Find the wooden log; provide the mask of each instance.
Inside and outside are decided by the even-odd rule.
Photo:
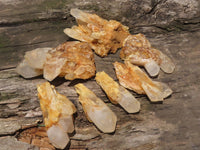
[[[160,50],[171,58],[176,65],[175,73],[167,74],[161,72],[155,80],[166,82],[173,89],[174,93],[161,104],[151,104],[148,100],[146,96],[137,94],[132,92],[141,103],[141,112],[137,114],[127,114],[121,107],[111,104],[108,100],[105,94],[96,83],[93,78],[89,80],[81,80],[67,81],[62,78],[57,78],[50,83],[55,85],[58,92],[68,97],[76,106],[78,110],[75,119],[75,134],[71,136],[71,144],[65,149],[134,149],[138,150],[149,149],[200,149],[199,121],[200,105],[199,101],[200,79],[200,46],[199,42],[200,34],[199,16],[200,16],[198,0],[186,0],[183,2],[174,0],[144,1],[128,0],[94,1],[88,0],[84,1],[78,0],[73,1],[51,0],[24,1],[20,0],[11,1],[13,0],[6,1],[0,0],[0,135],[3,140],[0,140],[0,146],[5,145],[7,140],[7,148],[16,149],[15,144],[8,144],[23,130],[32,127],[37,126],[42,119],[39,103],[37,96],[36,85],[45,81],[42,76],[31,79],[24,79],[15,72],[15,67],[23,57],[25,51],[40,47],[55,47],[59,44],[71,39],[63,33],[63,29],[76,24],[75,20],[69,14],[70,8],[80,8],[87,11],[96,13],[100,16],[106,19],[115,19],[130,27],[131,34],[135,34],[140,32],[146,35],[154,47]],[[118,120],[116,132],[112,134],[104,134],[97,130],[93,124],[88,122],[78,101],[78,96],[75,91],[74,85],[80,82],[84,83],[89,88],[93,90],[97,96],[104,100],[111,109],[116,113]],[[109,54],[107,57],[101,58],[95,55],[95,63],[98,71],[104,71],[117,81],[112,63],[116,61],[120,61],[119,51],[115,54]],[[15,141],[21,150],[21,142]],[[25,144],[24,149],[32,146]]]

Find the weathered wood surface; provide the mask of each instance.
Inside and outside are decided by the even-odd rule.
[[[113,0],[107,1],[77,0],[73,1],[53,0],[37,0],[33,1],[11,0],[0,0],[0,149],[37,149],[39,148],[15,140],[16,135],[23,129],[37,125],[38,121],[42,120],[36,88],[37,84],[46,81],[41,77],[27,80],[19,76],[15,71],[16,66],[22,58],[25,51],[31,50],[35,48],[48,46],[54,47],[63,42],[68,40],[72,40],[63,33],[64,28],[76,24],[74,19],[68,14],[71,8],[79,8],[94,12],[107,19],[115,19],[120,21],[125,25],[129,26],[132,34],[141,32],[146,35],[151,42],[153,46],[159,49],[170,57],[176,65],[176,69],[174,73],[168,74],[161,73],[155,80],[166,82],[173,89],[174,93],[161,104],[151,104],[145,96],[138,95],[132,92],[142,104],[141,111],[139,114],[127,114],[120,107],[110,104],[102,90],[96,83],[93,78],[86,81],[81,80],[67,81],[62,78],[57,78],[52,82],[56,87],[59,92],[65,95],[76,105],[78,111],[75,121],[76,134],[71,137],[71,142],[68,148],[73,149],[123,149],[146,150],[156,149],[167,150],[174,149],[179,150],[195,150],[200,149],[200,90],[200,45],[199,41],[200,37],[200,6],[198,0],[184,0],[180,1],[176,0],[144,0],[140,1],[134,0]],[[99,97],[103,99],[116,114],[118,118],[117,128],[115,133],[111,134],[104,134],[97,130],[92,124],[88,122],[78,101],[78,97],[73,86],[82,81],[86,86],[94,91]],[[97,71],[103,70],[116,79],[112,63],[120,60],[119,51],[115,54],[111,54],[104,58],[95,56]],[[28,115],[34,115],[29,118]]]

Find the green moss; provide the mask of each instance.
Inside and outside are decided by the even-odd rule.
[[[179,23],[175,23],[173,26],[175,31],[179,31],[177,32],[185,30],[185,26],[184,25]]]
[[[9,45],[9,38],[4,34],[0,34],[0,51],[1,53],[1,48],[4,48]]]
[[[45,125],[43,124],[39,124],[36,126],[41,127],[45,127]]]
[[[96,4],[89,4],[84,6],[80,9],[89,10],[93,10],[96,14],[96,12],[100,11],[100,9],[98,5]]]
[[[14,48],[10,47],[11,43],[10,45],[10,39],[4,34],[0,34],[0,67],[3,66],[7,65],[11,57],[11,53],[10,53],[13,49]]]
[[[46,0],[40,4],[41,9],[42,8],[51,9],[60,9],[65,8],[66,4],[71,3],[69,2],[74,2],[71,0]]]
[[[0,101],[6,100],[17,97],[19,95],[15,92],[8,93],[4,92],[0,92]]]

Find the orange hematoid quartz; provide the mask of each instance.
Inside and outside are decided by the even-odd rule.
[[[159,74],[160,68],[165,72],[168,73],[172,73],[174,70],[175,66],[169,57],[168,57],[160,51],[152,47],[148,40],[147,40],[143,34],[138,34],[136,35],[130,35],[125,39],[123,43],[123,47],[120,53],[120,58],[127,61],[131,62],[133,64],[137,65],[142,66],[146,69],[150,76],[155,76]]]
[[[90,90],[82,84],[80,83],[74,86],[76,90],[79,95],[79,100],[82,105],[84,111],[89,121],[94,123],[97,127],[99,129],[103,132],[106,133],[110,133],[115,131],[116,126],[117,118],[113,111],[99,98]]]
[[[116,82],[107,74],[103,71],[104,72],[100,72],[96,73],[96,81],[102,88],[105,92],[112,103],[121,105],[128,113],[134,113],[139,112],[140,108],[140,104],[132,94],[127,90],[123,87],[121,86]]]
[[[40,48],[30,51],[26,52],[24,60],[17,66],[16,71],[25,78],[30,78],[43,74],[44,78],[50,81],[54,79],[58,76],[64,77],[68,80],[72,80],[78,78],[83,79],[87,79],[95,75],[96,67],[95,69],[94,56],[92,50],[88,44],[84,42],[74,41],[70,42],[67,42],[60,45],[54,49],[50,48]]]
[[[82,79],[86,79],[90,78],[95,75],[96,68],[95,67],[94,59],[94,55],[89,45],[84,42],[74,41],[72,42],[67,42],[58,46],[54,51],[50,51],[47,55],[47,58],[44,64],[44,78],[50,81],[54,79],[58,76],[65,77],[65,79],[69,80],[73,80],[78,78]]]
[[[84,42],[88,42],[92,48],[93,50],[94,48],[95,53],[102,57],[107,56],[109,52],[114,53],[118,50],[117,49],[122,47],[122,44],[125,38],[130,34],[128,30],[128,27],[123,25],[119,22],[114,20],[109,20],[109,21],[102,18],[95,14],[93,14],[87,13],[78,9],[71,9],[70,14],[75,17],[78,24],[78,26],[74,26],[71,28],[65,28],[64,33],[73,38]]]
[[[130,89],[134,91],[139,94],[146,94],[152,103],[153,102],[164,101],[162,100],[172,94],[172,90],[164,83],[155,81],[153,81],[138,67],[134,65],[133,66],[130,62],[126,62],[125,60],[125,64],[124,64],[117,62],[114,63],[114,67],[116,72],[117,77],[119,80],[120,84],[126,88]]]
[[[38,94],[38,96],[40,100],[40,104],[43,114],[44,122],[47,129],[47,134],[50,141],[56,148],[63,149],[65,148],[69,141],[68,133],[72,133],[74,131],[73,116],[73,115],[76,111],[76,109],[73,103],[67,98],[63,95],[59,94],[55,89],[55,87],[48,82],[46,82],[37,86]]]

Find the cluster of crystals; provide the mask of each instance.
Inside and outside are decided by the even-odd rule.
[[[65,79],[72,80],[78,78],[83,79],[87,79],[95,75],[95,69],[96,71],[94,60],[94,56],[92,51],[89,45],[84,42],[75,41],[71,42],[67,42],[60,45],[54,49],[50,48],[40,48],[30,51],[26,52],[25,57],[24,55],[24,60],[17,66],[16,71],[25,78],[30,78],[43,74],[44,78],[50,81],[54,79],[58,76],[65,77]]]
[[[115,53],[118,48],[122,48],[120,55],[121,59],[129,61],[133,64],[145,67],[150,76],[155,76],[159,74],[160,68],[167,73],[172,73],[175,67],[175,66],[169,57],[168,57],[160,51],[152,47],[148,40],[147,40],[143,34],[131,35],[128,30],[128,27],[124,26],[119,22],[112,20],[106,21],[108,20],[103,19],[95,14],[90,14],[82,11],[78,9],[71,9],[70,14],[76,18],[78,25],[71,28],[66,28],[64,31],[67,35],[75,39],[89,43],[92,48],[95,52],[97,54],[102,57],[107,56],[108,52]]]
[[[83,42],[74,41],[72,42],[67,42],[58,46],[55,50],[47,54],[46,63],[45,61],[44,68],[44,78],[50,81],[54,79],[58,76],[63,76],[68,80],[73,80],[77,78],[83,79],[87,79],[90,78],[95,75],[95,70],[96,70],[94,62],[94,56],[92,51],[90,47],[87,43]]]
[[[155,76],[159,74],[160,68],[165,72],[168,73],[172,73],[174,70],[175,66],[169,57],[168,57],[160,51],[152,47],[148,40],[147,40],[143,34],[139,34],[135,35],[130,35],[124,40],[123,47],[120,53],[120,58],[127,61],[131,62],[131,63],[136,65],[143,66],[149,74],[151,76]]]
[[[139,94],[146,94],[152,102],[164,101],[162,100],[172,94],[172,90],[165,84],[161,82],[152,81],[140,68],[132,64],[128,61],[125,61],[125,64],[124,64],[117,62],[114,63],[114,67],[116,72],[117,77],[119,80],[120,84],[126,88],[127,88],[134,91]]]
[[[124,40],[129,34],[128,27],[123,25],[119,22],[114,20],[110,20],[108,21],[104,19],[103,19],[95,14],[90,14],[82,11],[78,9],[71,9],[70,14],[76,18],[78,25],[79,26],[74,26],[71,28],[65,28],[64,33],[73,38],[82,41],[89,43],[92,48],[95,52],[97,54],[101,56],[102,57],[107,56],[109,52],[114,54],[117,50],[117,49],[122,47],[122,44]]]
[[[55,89],[55,87],[48,82],[46,82],[37,86],[38,94],[38,96],[40,100],[40,105],[43,113],[44,123],[45,121],[45,126],[47,129],[47,134],[50,141],[56,148],[64,149],[68,143],[69,141],[68,133],[72,133],[74,131],[73,116],[73,115],[76,111],[76,109],[73,103],[67,98],[63,95],[59,94]]]

